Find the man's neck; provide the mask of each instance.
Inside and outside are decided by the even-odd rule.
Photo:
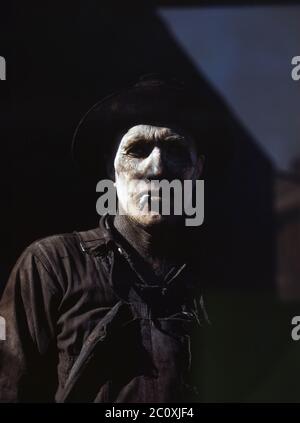
[[[129,217],[125,215],[117,215],[114,220],[114,226],[121,235],[138,253],[152,268],[157,274],[164,274],[173,266],[178,263],[179,264],[185,261],[188,248],[187,243],[187,234],[185,228],[182,226],[169,225],[165,224],[149,228],[144,227],[135,222]]]

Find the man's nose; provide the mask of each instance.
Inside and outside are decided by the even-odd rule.
[[[145,169],[146,177],[150,178],[157,177],[161,177],[163,174],[165,169],[163,168],[165,167],[162,156],[162,152],[160,148],[156,146],[155,146],[146,160],[145,163],[146,168]]]

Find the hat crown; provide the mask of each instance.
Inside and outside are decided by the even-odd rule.
[[[160,86],[165,85],[172,86],[175,88],[182,88],[184,85],[183,81],[179,80],[178,78],[173,75],[172,75],[165,73],[151,73],[140,76],[140,77],[138,81],[134,86],[135,87],[146,87]]]

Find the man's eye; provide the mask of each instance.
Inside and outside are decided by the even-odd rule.
[[[140,144],[133,146],[126,151],[126,153],[132,156],[137,157],[146,157],[151,153],[152,147],[149,145]]]
[[[171,144],[167,146],[166,151],[169,156],[174,158],[179,159],[183,161],[188,160],[190,157],[189,151],[183,146],[181,145],[175,144]]]

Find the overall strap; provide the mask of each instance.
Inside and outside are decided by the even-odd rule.
[[[106,342],[108,333],[114,330],[114,328],[124,324],[124,321],[130,321],[133,317],[127,304],[126,304],[121,300],[116,303],[106,315],[99,321],[86,340],[79,355],[73,365],[70,372],[64,387],[60,389],[56,395],[56,402],[60,403],[77,401],[79,396],[80,391],[82,397],[82,380],[87,369],[91,359],[93,358],[96,346],[100,343]],[[97,350],[97,354],[99,354],[99,350]],[[104,361],[103,364],[105,366]]]

